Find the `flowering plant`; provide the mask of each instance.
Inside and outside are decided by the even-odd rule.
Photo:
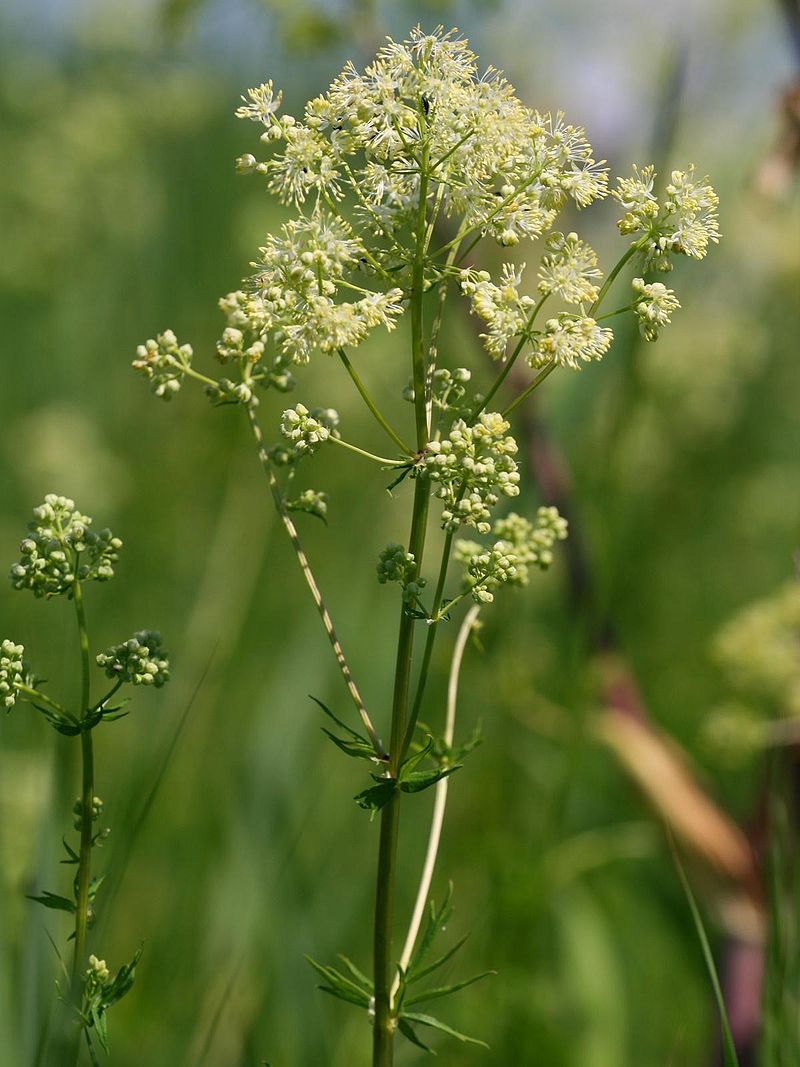
[[[329,714],[339,729],[327,731],[340,750],[371,765],[373,783],[356,796],[359,806],[381,813],[372,977],[345,960],[345,971],[316,964],[326,991],[366,1009],[373,1024],[373,1065],[391,1065],[396,1032],[424,1048],[418,1029],[429,1026],[466,1041],[446,1024],[414,1007],[469,983],[418,991],[412,987],[451,955],[429,965],[425,957],[450,905],[432,911],[428,931],[418,940],[440,834],[448,781],[470,746],[454,747],[452,698],[441,736],[417,736],[431,658],[439,627],[467,597],[473,600],[455,644],[454,678],[479,606],[489,603],[503,584],[527,585],[532,567],[547,568],[568,526],[553,507],[541,507],[535,517],[499,512],[502,502],[520,496],[520,475],[509,415],[558,368],[577,370],[607,354],[613,339],[611,317],[633,314],[645,339],[652,342],[679,306],[673,290],[645,275],[669,270],[675,255],[701,259],[719,236],[716,193],[692,168],[674,172],[661,192],[652,166],[636,168],[610,191],[623,210],[618,230],[631,241],[604,279],[594,249],[558,221],[565,208],[583,209],[609,193],[608,173],[579,127],[524,106],[499,70],[478,73],[477,58],[458,33],[417,29],[401,44],[390,39],[363,73],[349,63],[327,92],[308,103],[301,118],[280,114],[281,96],[270,81],[248,91],[236,115],[258,125],[266,159],[249,154],[237,159],[237,170],[265,178],[267,190],[297,214],[263,242],[252,275],[219,302],[227,323],[215,350],[227,376],[211,376],[195,368],[192,348],[168,330],[139,347],[134,364],[161,398],[171,399],[187,378],[201,382],[213,404],[239,404],[247,417],[276,508],[288,533],[364,732]],[[408,540],[389,543],[377,562],[378,580],[401,586],[390,723],[376,723],[364,703],[298,534],[292,512],[326,516],[327,495],[312,488],[293,489],[306,457],[323,448],[345,449],[392,472],[391,489],[412,483]],[[317,352],[337,358],[387,439],[391,456],[375,455],[344,437],[336,411],[299,404],[261,419],[260,401],[293,390]],[[414,913],[399,961],[392,952],[399,812],[403,796],[431,787],[437,791],[433,825]],[[410,382],[397,388],[413,406],[413,426],[399,430],[380,410],[350,354],[378,330],[394,331],[408,315]],[[443,365],[440,334],[447,298],[460,291],[483,326],[484,348],[500,368],[478,392],[467,368]],[[506,263],[497,277],[471,262],[483,238],[507,248],[540,244],[541,254],[533,283],[524,264]],[[622,308],[605,312],[607,294],[625,266],[634,259],[640,268]],[[534,371],[528,383],[504,406],[495,399],[518,361]],[[438,563],[427,577],[423,569],[431,525],[443,530]],[[464,569],[460,588],[450,589],[452,561]],[[415,683],[411,676],[417,637],[424,641]],[[456,539],[466,527],[485,540]],[[264,424],[277,431],[268,444]]]
[[[91,518],[79,512],[71,499],[50,493],[34,511],[28,534],[20,543],[21,558],[11,567],[10,578],[14,589],[31,591],[37,598],[65,597],[75,605],[81,664],[81,689],[79,705],[62,704],[46,691],[44,681],[38,679],[24,658],[25,648],[7,639],[0,642],[0,701],[8,712],[21,700],[35,708],[60,735],[81,740],[81,792],[73,807],[73,827],[79,837],[74,846],[64,836],[65,864],[76,867],[70,896],[44,891],[30,898],[48,908],[71,915],[72,965],[64,968],[68,986],[60,991],[65,1009],[62,1031],[56,1034],[52,1061],[65,1066],[78,1062],[82,1034],[93,1061],[97,1063],[93,1037],[107,1050],[107,1010],[131,989],[140,951],[112,977],[105,961],[86,954],[88,935],[95,918],[95,903],[104,878],[92,874],[92,850],[101,846],[111,830],[97,825],[103,814],[103,802],[95,793],[95,764],[93,732],[101,723],[118,720],[129,713],[117,695],[124,684],[160,687],[169,679],[169,662],[157,631],[140,631],[128,640],[96,656],[96,663],[112,682],[102,697],[93,701],[90,647],[83,592],[86,582],[112,580],[122,542],[107,529],[93,531]]]

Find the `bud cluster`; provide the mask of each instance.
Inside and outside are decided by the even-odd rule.
[[[192,345],[186,344],[180,345],[172,329],[168,329],[154,339],[148,339],[144,344],[137,347],[136,353],[137,357],[133,362],[132,366],[150,380],[152,391],[165,400],[169,400],[180,389],[185,372],[191,365],[193,354]]]
[[[393,542],[387,545],[380,553],[376,567],[379,584],[394,582],[400,583],[403,591],[403,598],[406,603],[414,603],[422,593],[427,581],[416,573],[418,569],[414,555],[406,550],[403,546]]]
[[[332,434],[336,435],[339,422],[338,413],[333,409],[316,408],[310,411],[301,403],[292,408],[286,409],[281,416],[281,433],[290,443],[297,458],[307,455],[312,455]]]
[[[21,559],[11,568],[10,577],[14,589],[29,589],[38,597],[49,597],[65,593],[70,594],[76,581],[108,580],[114,576],[113,564],[117,561],[122,542],[107,529],[93,531],[89,528],[92,520],[76,510],[74,502],[68,498],[49,493],[42,505],[34,509],[34,519],[29,525],[30,534],[20,544]]]
[[[508,433],[509,423],[498,413],[482,413],[477,422],[471,426],[462,419],[455,420],[447,437],[431,441],[421,461],[421,468],[435,484],[435,492],[445,503],[442,515],[442,527],[453,532],[463,525],[474,526],[481,534],[490,532],[489,509],[495,505],[501,495],[511,497],[518,495],[520,475],[514,457],[518,449],[516,442]]]
[[[465,585],[476,602],[488,603],[494,600],[494,591],[499,585],[510,583],[523,586],[529,583],[529,570],[533,565],[544,571],[553,563],[553,548],[556,542],[567,538],[568,524],[555,507],[539,507],[535,524],[513,512],[493,524],[492,533],[497,539],[492,546],[486,547],[476,542],[463,540],[456,542],[455,558],[465,566]]]
[[[18,688],[23,684],[25,675],[23,660],[24,649],[22,645],[18,645],[5,638],[0,644],[0,705],[8,711],[15,705]]]
[[[97,665],[104,669],[108,677],[135,685],[146,685],[161,688],[169,678],[169,665],[167,654],[163,648],[160,632],[144,630],[137,632],[125,642],[108,648],[105,653],[98,654],[96,658]]]

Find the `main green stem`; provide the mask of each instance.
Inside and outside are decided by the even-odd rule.
[[[373,952],[375,1010],[373,1033],[373,1067],[393,1067],[395,1020],[393,1015],[391,991],[393,978],[392,955],[394,905],[401,791],[397,790],[382,810],[377,875]],[[419,453],[423,452],[428,442],[428,423],[426,407],[426,361],[423,314],[424,271],[429,159],[426,147],[420,161],[420,179],[411,292],[412,359],[415,402],[416,443]],[[413,651],[415,619],[402,606],[401,610],[392,705],[391,735],[387,775],[397,778],[403,751]],[[430,481],[422,474],[416,480],[408,551],[414,556],[417,574],[421,568],[425,542],[430,494]]]
[[[76,902],[74,947],[71,984],[71,994],[74,1006],[79,1009],[82,992],[81,973],[85,962],[86,940],[88,926],[92,839],[93,835],[94,763],[92,731],[85,728],[80,734],[82,763],[81,810],[81,825]],[[72,589],[78,626],[82,673],[81,700],[81,719],[85,718],[90,708],[90,662],[88,633],[80,583],[76,578]],[[76,1063],[80,1047],[78,1043],[76,1051]]]

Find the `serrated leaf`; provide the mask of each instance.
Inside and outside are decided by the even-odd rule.
[[[482,1040],[470,1037],[456,1030],[440,1020],[427,1014],[411,1013],[406,1012],[403,1016],[404,1019],[438,1030],[464,1043],[474,1044],[489,1049],[488,1044]]]
[[[420,1039],[406,1019],[402,1018],[398,1018],[398,1027],[400,1031],[412,1044],[433,1055],[436,1055],[435,1050],[428,1046]]]
[[[396,779],[384,779],[376,785],[365,790],[353,797],[359,807],[374,813],[382,809],[391,799],[395,791],[397,784]]]
[[[410,968],[405,982],[410,985],[428,976],[441,967],[453,957],[469,938],[469,933],[467,933],[449,950],[442,956],[433,963],[419,971],[412,971]]]
[[[423,791],[458,770],[463,765],[455,764],[444,768],[428,771],[413,772],[400,782],[400,789],[406,793],[415,793]]]
[[[398,779],[401,783],[411,777],[414,773],[417,767],[429,754],[432,750],[434,743],[434,738],[430,735],[428,735],[424,746],[417,752],[407,757],[401,766],[398,775]]]
[[[29,900],[42,904],[45,907],[55,910],[59,910],[74,914],[76,906],[74,902],[65,897],[54,894],[44,890],[41,895],[26,895]]]
[[[496,975],[497,972],[492,969],[448,986],[438,987],[423,991],[407,999],[406,1003],[410,1006],[414,1004],[443,997],[457,992],[477,982],[486,977]]]

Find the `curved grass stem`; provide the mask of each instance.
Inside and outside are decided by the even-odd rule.
[[[378,759],[384,762],[387,757],[355,682],[337,634],[304,550],[294,523],[287,509],[264,442],[263,435],[252,405],[247,406],[249,423],[256,442],[259,459],[264,470],[275,505],[284,525],[322,622],[350,696],[357,710]]]
[[[424,862],[412,916],[398,966],[398,972],[392,985],[391,996],[393,1004],[400,986],[400,973],[407,972],[428,902],[441,837],[450,780],[449,775],[436,782],[433,812]],[[454,738],[459,676],[467,640],[474,627],[480,611],[480,605],[473,605],[466,614],[459,629],[454,648],[448,682],[446,719],[443,740],[446,748],[452,748]]]

